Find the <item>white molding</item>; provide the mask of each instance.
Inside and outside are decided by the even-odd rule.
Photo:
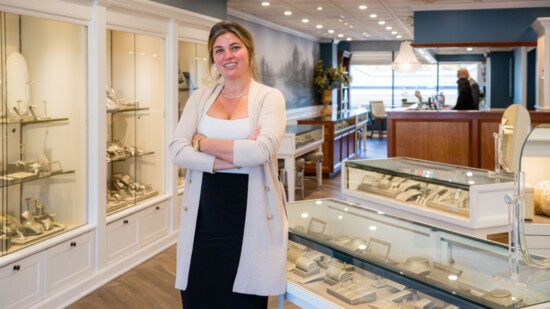
[[[531,26],[535,31],[539,37],[545,35],[546,31],[546,30],[550,30],[550,17],[543,17],[541,18],[537,18],[531,25]]]
[[[219,21],[219,19],[193,12],[181,9],[171,6],[147,0],[98,0],[99,4],[108,7],[113,6],[133,11],[164,18],[170,17],[179,22],[185,23],[199,28],[210,29],[212,25]]]
[[[450,4],[438,3],[434,3],[412,4],[408,6],[413,12],[418,11],[435,11],[458,10],[477,10],[498,9],[521,8],[527,8],[548,7],[550,4],[548,1],[517,1],[513,2],[475,2],[475,4],[471,2],[455,3]]]
[[[310,35],[291,29],[269,22],[263,19],[228,8],[227,10],[227,14],[247,21],[251,22],[277,30],[283,32],[303,38],[312,41],[319,42],[319,38]]]

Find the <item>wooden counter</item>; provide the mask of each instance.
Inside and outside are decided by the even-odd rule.
[[[494,170],[494,142],[493,133],[498,131],[504,108],[486,111],[419,111],[415,110],[401,111],[387,111],[387,136],[388,157],[408,157],[491,170]],[[532,127],[543,123],[550,123],[550,112],[530,111]]]
[[[324,156],[322,170],[325,176],[332,177],[338,174],[341,169],[341,163],[343,160],[356,158],[356,146],[357,130],[358,126],[364,126],[368,115],[368,111],[363,110],[348,112],[336,112],[330,115],[298,120],[298,124],[321,125],[324,127],[324,141],[322,147]],[[315,173],[314,166],[306,166],[306,172],[311,173]]]

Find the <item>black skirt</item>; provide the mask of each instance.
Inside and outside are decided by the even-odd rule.
[[[187,309],[206,308],[267,308],[268,297],[236,293],[232,291],[240,258],[243,239],[247,203],[248,181],[248,174],[217,173],[213,174],[203,173],[200,201],[187,287],[182,293],[183,308]]]

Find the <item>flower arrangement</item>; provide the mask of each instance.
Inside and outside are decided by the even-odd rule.
[[[322,92],[324,90],[329,90],[337,88],[340,84],[349,85],[352,79],[350,75],[344,73],[342,66],[340,66],[337,68],[334,67],[324,68],[324,64],[322,60],[319,60],[314,69],[314,86],[318,92]]]

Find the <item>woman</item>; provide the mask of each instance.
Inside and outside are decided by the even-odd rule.
[[[176,287],[182,290],[183,305],[186,309],[201,308],[267,308],[267,295],[278,295],[284,293],[286,282],[286,259],[288,228],[284,206],[284,199],[277,173],[277,152],[286,125],[285,102],[280,91],[258,83],[256,78],[255,49],[252,37],[248,30],[234,22],[222,21],[213,26],[208,39],[209,61],[218,75],[216,84],[201,88],[189,98],[169,148],[173,163],[188,169],[186,180],[177,253],[177,270]]]
[[[472,93],[468,79],[464,78],[459,78],[457,81],[459,94],[457,99],[457,103],[453,109],[456,110],[472,110],[476,109],[474,103]]]

